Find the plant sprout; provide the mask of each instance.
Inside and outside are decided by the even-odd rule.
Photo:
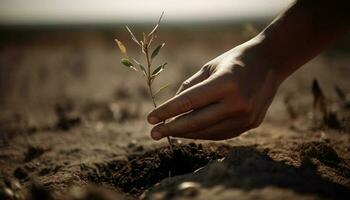
[[[146,67],[135,59],[130,60],[127,54],[127,50],[124,44],[120,40],[116,39],[115,40],[123,56],[121,59],[121,63],[128,68],[140,73],[146,78],[146,82],[148,87],[149,94],[152,100],[155,109],[157,107],[156,100],[156,95],[160,93],[164,89],[168,86],[167,85],[162,87],[155,92],[153,91],[152,86],[156,77],[160,75],[164,70],[167,63],[165,62],[153,69],[152,62],[158,54],[163,46],[164,47],[165,43],[159,44],[151,53],[151,45],[153,41],[157,38],[156,33],[160,24],[164,12],[163,11],[158,21],[158,22],[149,34],[143,33],[143,40],[138,40],[127,25],[126,28],[130,35],[132,40],[140,47],[142,52],[145,56],[146,60]],[[172,152],[172,144],[170,138],[171,137],[167,137],[168,143]]]

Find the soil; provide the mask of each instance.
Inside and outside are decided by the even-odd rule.
[[[218,141],[189,140],[174,138],[174,153],[169,150],[166,140],[154,141],[149,137],[150,127],[144,117],[153,107],[141,78],[119,65],[118,52],[112,39],[116,36],[127,43],[129,36],[122,28],[114,30],[82,30],[70,31],[62,29],[53,31],[38,30],[6,31],[0,35],[0,199],[20,200],[27,199],[53,200],[170,199],[182,200],[193,199],[213,199],[217,200],[238,199],[250,200],[263,199],[350,199],[350,88],[350,41],[346,39],[305,65],[282,84],[261,126],[230,140]],[[167,61],[170,65],[155,82],[154,88],[160,88],[165,82],[170,84],[169,90],[158,97],[157,102],[163,102],[174,94],[181,82],[197,71],[202,64],[233,46],[249,39],[243,35],[241,27],[218,27],[214,28],[167,28],[160,30],[159,41],[165,41],[167,45],[158,56],[159,61]],[[138,55],[136,46],[129,46],[129,55]]]
[[[254,188],[261,188],[267,185],[271,187],[286,188],[292,188],[294,192],[301,194],[317,194],[318,198],[335,199],[346,199],[350,194],[349,188],[344,186],[322,178],[317,171],[317,164],[318,160],[328,166],[330,165],[336,168],[340,167],[336,172],[349,179],[350,167],[344,161],[339,158],[333,148],[322,142],[312,142],[302,144],[299,149],[301,159],[318,159],[307,164],[303,162],[298,166],[294,167],[278,161],[273,160],[268,154],[257,150],[255,147],[243,146],[234,147],[226,157],[221,162],[217,162],[207,166],[196,173],[163,180],[159,185],[154,187],[146,195],[147,199],[153,199],[161,193],[163,199],[171,199],[180,196],[185,196],[198,199],[205,198],[199,191],[199,187],[203,188],[208,188],[219,185],[229,190],[231,188],[240,188],[245,191],[250,191]],[[183,183],[194,183],[200,186],[197,188],[191,188],[192,192],[188,194],[188,187],[183,188]],[[205,195],[212,195],[213,199],[215,194],[211,193],[206,193]],[[221,197],[217,197],[217,199],[226,199]],[[265,197],[267,200],[271,197]],[[198,190],[196,193],[193,190]]]
[[[113,161],[98,167],[98,171],[87,175],[88,179],[96,183],[101,183],[105,182],[119,188],[124,192],[138,196],[147,189],[165,178],[190,173],[202,167],[210,162],[218,159],[224,157],[225,153],[229,147],[223,146],[216,147],[212,145],[209,147],[204,147],[200,144],[191,143],[187,145],[174,145],[172,150],[168,147],[164,147],[147,152],[143,155],[129,156],[127,161]]]

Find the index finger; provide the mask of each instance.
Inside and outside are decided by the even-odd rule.
[[[156,124],[160,122],[170,118],[181,114],[201,107],[214,102],[219,99],[222,95],[224,91],[218,87],[218,83],[213,79],[208,79],[194,86],[175,96],[169,100],[158,107],[150,113],[149,112],[148,119],[149,123]]]

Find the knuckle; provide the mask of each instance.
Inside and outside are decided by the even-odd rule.
[[[183,110],[181,111],[185,111],[183,112],[191,110],[193,109],[193,102],[191,98],[186,95],[185,94],[179,102],[179,107]]]
[[[184,88],[187,88],[189,86],[190,82],[189,80],[184,80],[186,81],[182,82],[181,86]]]
[[[237,82],[232,79],[232,77],[224,76],[223,82],[224,80],[225,82],[225,87],[228,92],[233,93],[231,92],[235,92],[239,89],[238,88]]]
[[[210,75],[211,74],[212,74],[214,70],[213,67],[214,69],[213,65],[208,63],[209,64],[205,64],[200,70],[201,73],[204,74],[205,77],[209,77]]]
[[[209,71],[212,67],[212,65],[209,61],[208,63],[204,64],[201,69],[203,71]]]

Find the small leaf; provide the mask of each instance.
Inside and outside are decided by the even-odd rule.
[[[159,25],[158,23],[148,35],[149,37],[154,35],[156,32],[159,26]]]
[[[119,48],[122,53],[122,54],[126,55],[127,51],[126,53],[126,48],[123,44],[122,42],[117,39],[115,39],[116,42]]]
[[[139,67],[143,73],[144,76],[147,76],[147,73],[143,65],[139,63],[136,59],[133,59],[133,60]]]
[[[163,11],[158,21],[158,22],[151,32],[148,34],[149,37],[154,34],[157,30],[160,24],[162,18],[164,14],[164,11]]]
[[[166,43],[161,43],[163,44],[158,45],[152,53],[151,56],[152,59],[157,56],[160,50],[165,44]]]
[[[167,64],[168,63],[165,63],[161,65],[156,68],[152,73],[151,77],[155,77],[154,78],[160,74],[164,69]]]
[[[130,35],[133,41],[140,46],[141,46],[140,42],[139,42],[133,33],[127,25],[126,28]]]
[[[161,91],[169,87],[170,84],[166,84],[168,85],[165,85],[162,87],[158,89],[159,90],[155,92],[154,95],[154,96],[158,95]]]
[[[122,58],[121,61],[121,63],[125,66],[134,70],[137,71],[137,70],[130,61],[126,58]]]

